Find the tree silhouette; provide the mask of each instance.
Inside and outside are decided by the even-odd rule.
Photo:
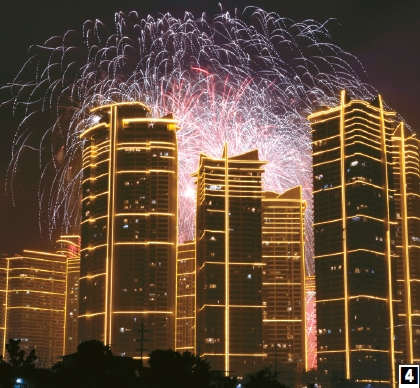
[[[146,387],[161,388],[166,388],[172,386],[187,388],[203,388],[207,387],[211,376],[210,369],[210,364],[205,360],[189,352],[181,353],[170,350],[155,350],[150,355],[149,361],[150,369],[146,375]]]
[[[13,378],[21,377],[24,378],[29,378],[34,376],[35,372],[35,366],[34,362],[38,359],[35,353],[35,350],[31,350],[28,356],[25,357],[25,351],[20,349],[20,344],[21,340],[10,339],[6,345],[6,350],[8,354],[9,362],[6,362],[0,355],[0,382],[4,386]]]
[[[264,367],[263,369],[257,372],[248,375],[244,384],[245,388],[287,388],[284,384],[278,382],[277,379],[278,372],[277,374],[271,371],[270,367]]]
[[[55,384],[61,388],[102,388],[129,387],[133,386],[135,379],[135,371],[139,367],[133,359],[126,357],[114,357],[109,347],[96,340],[92,340],[80,342],[76,353],[64,357],[64,361],[54,365],[52,369],[55,375]]]

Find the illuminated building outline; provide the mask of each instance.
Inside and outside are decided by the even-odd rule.
[[[160,118],[150,118],[150,109],[141,102],[129,102],[112,104],[96,108],[91,111],[93,125],[85,130],[81,136],[85,141],[83,156],[83,188],[82,213],[80,298],[81,306],[79,314],[79,339],[96,338],[111,346],[115,353],[139,358],[135,339],[140,337],[138,330],[142,323],[147,331],[148,348],[173,348],[175,339],[175,296],[171,289],[175,287],[175,277],[177,230],[177,161],[176,122],[171,115]]]
[[[335,356],[331,358],[324,355],[331,353],[342,353],[346,379],[363,379],[359,363],[363,358],[362,354],[379,345],[363,341],[359,343],[357,331],[371,330],[371,324],[363,324],[366,316],[364,304],[382,303],[388,315],[382,317],[388,324],[379,332],[375,334],[377,342],[382,341],[381,348],[386,347],[390,373],[389,378],[391,382],[395,382],[394,341],[394,307],[397,302],[393,286],[395,275],[392,270],[396,257],[394,249],[391,245],[391,237],[394,233],[393,209],[391,205],[389,190],[392,185],[389,176],[391,169],[390,145],[393,131],[395,112],[384,112],[380,95],[372,104],[358,100],[349,101],[344,90],[341,94],[341,103],[339,107],[324,109],[309,116],[311,122],[313,139],[315,257],[315,263],[317,276],[318,367],[328,374],[335,370],[341,370],[339,359]],[[384,271],[385,286],[380,286],[383,291],[356,292],[357,282],[355,275],[369,270],[359,268],[359,263],[362,257],[374,264],[373,256],[383,257],[383,261],[376,273]],[[356,225],[364,228],[367,221],[375,231],[379,230],[375,243],[364,241],[358,245],[355,239]],[[367,199],[362,196],[355,200],[354,196],[357,190],[375,195],[377,204],[382,203],[382,210],[376,209],[375,204],[368,205],[362,203],[355,208],[356,203]],[[329,284],[329,277],[336,282],[341,278],[342,292],[335,291],[328,297],[322,289],[322,285]],[[332,310],[337,318],[343,311],[342,321],[331,326],[322,327],[323,321],[327,322]],[[338,336],[334,343],[342,343],[338,338],[344,338],[340,349],[331,347],[326,336],[336,332]],[[371,166],[369,171],[376,171],[376,175],[372,177],[363,166]],[[362,319],[359,327],[355,329],[355,319]],[[323,207],[327,205],[331,212],[332,216]],[[331,275],[328,271],[328,264],[331,268]],[[356,346],[359,353],[353,353]],[[335,209],[341,209],[339,215]],[[379,212],[383,213],[378,216],[374,215]],[[372,268],[371,275],[376,272]],[[359,359],[356,363],[355,354]],[[337,236],[340,230],[341,238]]]
[[[236,371],[241,376],[262,364],[264,354],[262,350],[262,309],[261,288],[262,284],[261,237],[261,202],[262,196],[261,179],[262,167],[266,162],[258,161],[258,151],[254,150],[234,157],[229,157],[226,144],[221,158],[214,158],[201,153],[198,171],[193,175],[197,180],[196,263],[197,286],[196,291],[196,348],[199,355],[207,358],[214,368],[228,372]],[[250,296],[241,297],[241,291],[246,285]],[[236,318],[242,315],[243,319]]]

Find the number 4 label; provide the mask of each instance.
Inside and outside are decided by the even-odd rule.
[[[419,385],[419,365],[400,365],[399,368],[399,388],[420,388]]]

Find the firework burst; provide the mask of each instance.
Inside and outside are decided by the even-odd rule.
[[[306,215],[306,253],[308,273],[313,273],[312,250],[311,144],[307,115],[322,105],[336,105],[338,92],[345,88],[352,98],[371,98],[375,90],[361,82],[355,70],[360,65],[353,57],[332,43],[326,25],[311,21],[297,23],[259,9],[248,9],[240,16],[231,17],[227,12],[207,21],[205,16],[196,19],[187,11],[182,21],[168,14],[155,18],[141,19],[135,11],[127,15],[118,12],[115,17],[115,31],[111,32],[99,21],[86,21],[82,32],[70,31],[62,37],[52,37],[44,45],[31,47],[31,56],[12,84],[8,85],[15,114],[24,117],[16,133],[9,173],[9,184],[13,192],[13,180],[22,152],[29,147],[37,147],[42,175],[39,192],[40,218],[48,220],[48,233],[51,238],[56,231],[73,232],[78,230],[80,217],[81,155],[84,143],[78,136],[95,119],[89,112],[93,107],[114,102],[142,101],[151,108],[153,117],[173,112],[182,129],[178,131],[179,151],[179,241],[194,238],[194,182],[190,176],[196,169],[200,152],[220,157],[224,142],[229,142],[229,150],[232,155],[258,148],[261,159],[267,161],[264,183],[266,189],[281,192],[300,184],[309,205]]]

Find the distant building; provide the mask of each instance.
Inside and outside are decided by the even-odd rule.
[[[37,362],[40,367],[48,368],[59,361],[63,353],[65,295],[66,291],[66,259],[64,255],[26,250],[20,255],[0,259],[2,263],[7,262],[6,279],[6,328],[3,343],[2,354],[6,357],[5,343],[10,339],[21,339],[20,346],[21,350],[29,351],[35,348],[38,358]]]
[[[393,134],[393,151],[392,155],[394,175],[394,198],[397,226],[396,232],[397,264],[397,298],[402,301],[398,303],[399,326],[395,332],[400,339],[397,343],[402,353],[396,354],[397,364],[409,364],[420,363],[420,158],[419,154],[420,146],[420,141],[412,132],[405,128],[405,123],[401,122]]]
[[[0,258],[0,348],[3,352],[4,347],[7,340],[6,335],[6,315],[7,297],[6,299],[7,293],[7,265],[6,254],[2,254]],[[3,357],[5,355],[2,353]]]
[[[313,146],[313,179],[316,293],[318,334],[317,339],[318,369],[325,378],[325,387],[334,379],[353,379],[362,382],[381,381],[382,386],[393,385],[395,381],[395,337],[398,318],[396,311],[396,255],[394,198],[391,191],[394,187],[391,152],[393,135],[395,127],[395,113],[384,111],[380,95],[371,103],[359,100],[350,101],[344,90],[341,94],[341,105],[320,111],[309,116],[312,128]]]
[[[259,160],[257,149],[237,156],[229,157],[226,144],[222,158],[214,158],[201,153],[198,170],[194,175],[197,180],[196,256],[197,297],[196,318],[196,348],[201,356],[205,357],[211,364],[213,369],[229,372],[236,371],[239,377],[262,368],[264,353],[262,347],[262,278],[261,207],[262,195],[261,176],[265,162]]]
[[[195,327],[196,321],[195,317],[196,309],[196,299],[195,294],[196,290],[195,273],[195,267],[196,263],[195,256],[195,241],[188,241],[183,244],[178,244],[177,264],[176,277],[177,275],[176,294],[176,342],[175,351],[182,353],[187,351],[195,354]]]
[[[67,260],[66,267],[66,292],[65,315],[64,340],[63,355],[70,354],[76,352],[79,343],[78,338],[78,326],[79,304],[79,289],[80,267],[80,236],[74,235],[62,235],[58,241],[57,239],[57,253],[66,256]]]
[[[305,304],[305,269],[304,246],[304,214],[306,207],[306,202],[302,197],[302,187],[298,186],[289,190],[282,194],[271,192],[265,192],[262,201],[262,254],[264,266],[263,271],[263,330],[264,351],[266,355],[265,364],[271,364],[273,372],[282,370],[282,382],[291,386],[298,371],[307,369],[306,313]],[[287,382],[285,379],[285,368],[294,371]]]
[[[148,107],[138,102],[114,104],[93,109],[90,114],[91,126],[85,130],[81,136],[85,140],[83,158],[80,297],[79,326],[79,340],[97,339],[110,346],[115,355],[122,356],[139,357],[139,331],[144,323],[147,351],[175,347],[175,277],[177,230],[177,157],[176,122],[171,115],[160,118],[152,118]]]

